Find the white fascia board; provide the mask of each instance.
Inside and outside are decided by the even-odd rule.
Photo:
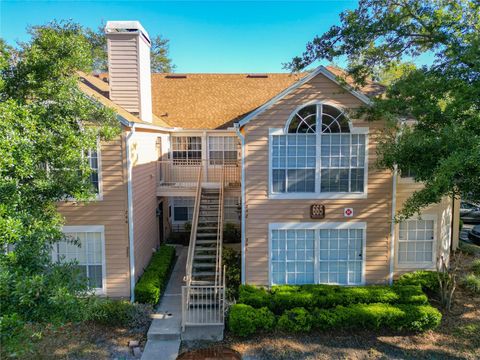
[[[117,114],[117,118],[120,122],[123,125],[127,127],[134,127],[138,129],[145,129],[163,131],[170,132],[175,131],[179,128],[171,128],[154,125],[145,124],[141,123],[131,122],[127,120],[123,117],[121,115]]]
[[[252,112],[238,122],[238,126],[241,127],[245,125],[257,116],[269,108],[274,104],[283,98],[291,92],[309,81],[318,75],[321,74],[337,84],[349,92],[367,105],[371,105],[372,103],[370,99],[365,95],[355,90],[351,87],[341,83],[337,80],[336,76],[323,66],[321,65],[314,70],[314,71],[298,81],[286,89],[281,92],[276,96]]]

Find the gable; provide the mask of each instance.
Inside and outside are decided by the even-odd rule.
[[[303,103],[314,100],[319,101],[329,101],[335,103],[337,100],[339,106],[346,108],[355,108],[361,105],[369,105],[370,103],[368,96],[355,90],[349,84],[342,84],[337,80],[337,76],[343,75],[340,73],[335,74],[323,66],[319,66],[317,69],[286,89],[254,111],[247,115],[239,121],[238,126],[242,127],[265,111],[273,106],[277,103],[289,97],[303,94],[307,95]],[[310,86],[315,91],[304,91]],[[374,89],[378,87],[370,85],[369,89]],[[345,102],[345,106],[340,104]],[[309,100],[308,97],[314,97]],[[340,69],[332,68],[341,71]],[[350,104],[351,100],[354,103]],[[297,106],[301,105],[300,102]]]

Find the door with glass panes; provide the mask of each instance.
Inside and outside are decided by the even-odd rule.
[[[283,229],[275,225],[270,234],[270,284],[308,284],[317,283],[351,285],[361,284],[363,280],[363,268],[365,232],[365,228],[346,228]]]

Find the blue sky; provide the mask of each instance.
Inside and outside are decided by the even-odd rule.
[[[223,2],[183,1],[171,2],[159,1],[25,1],[0,0],[0,34],[10,44],[29,39],[25,29],[29,25],[43,24],[54,19],[71,19],[85,26],[94,27],[107,20],[139,20],[151,36],[161,34],[170,40],[170,53],[178,72],[282,72],[282,64],[290,60],[293,56],[301,54],[307,41],[327,30],[331,25],[338,24],[340,12],[346,9],[355,9],[357,2],[348,0],[338,1],[285,1],[279,2],[227,1]]]

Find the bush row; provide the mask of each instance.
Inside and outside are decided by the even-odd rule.
[[[441,313],[435,308],[429,305],[403,304],[391,304],[374,303],[370,304],[355,304],[347,306],[340,305],[330,309],[315,308],[310,311],[302,307],[298,307],[287,310],[280,316],[276,316],[266,307],[256,309],[249,305],[243,304],[233,305],[230,309],[228,324],[230,331],[239,336],[248,336],[262,330],[269,330],[275,327],[283,332],[295,333],[308,332],[312,330],[351,329],[377,329],[384,328],[394,330],[424,331],[435,328],[439,325],[442,317]]]
[[[172,246],[162,245],[157,252],[153,255],[150,263],[137,283],[135,287],[135,298],[137,302],[143,303],[154,304],[158,303],[159,299],[165,288],[168,279],[169,273],[175,257],[175,250]]]
[[[249,305],[255,308],[260,308],[265,307],[279,315],[285,311],[298,307],[302,307],[311,310],[315,308],[332,308],[340,305],[347,306],[358,303],[366,304],[373,303],[402,304],[415,304],[420,305],[428,303],[428,299],[419,285],[391,286],[368,286],[350,287],[326,285],[308,285],[292,286],[286,285],[278,286],[274,286],[269,290],[262,288],[249,285],[241,285],[239,292],[239,303]]]
[[[394,283],[402,286],[407,285],[417,285],[421,286],[422,290],[431,293],[436,293],[439,289],[439,273],[435,271],[420,270],[403,274]]]

